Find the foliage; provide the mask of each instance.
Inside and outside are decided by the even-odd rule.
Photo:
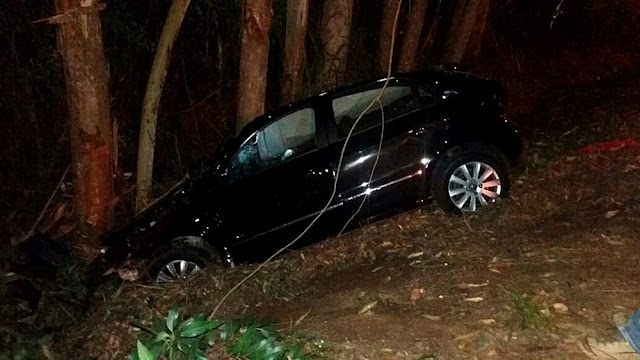
[[[521,325],[523,329],[545,328],[548,324],[548,320],[542,313],[539,305],[530,297],[525,294],[520,294],[511,290],[508,295],[515,306],[521,321]]]
[[[210,331],[223,325],[220,321],[210,321],[202,314],[196,315],[180,322],[178,310],[173,309],[168,312],[167,318],[163,321],[159,320],[155,322],[151,328],[139,327],[148,332],[150,336],[142,341],[138,341],[136,349],[130,354],[129,359],[142,360],[157,359],[166,355],[170,360],[177,359],[206,359],[203,351],[213,344]]]
[[[206,359],[205,351],[217,343],[226,345],[228,354],[239,357],[255,360],[275,360],[279,359],[298,360],[317,358],[325,349],[323,342],[312,342],[315,351],[308,352],[305,347],[307,340],[299,337],[284,337],[272,326],[252,320],[207,320],[204,314],[200,314],[181,320],[179,313],[175,308],[168,312],[166,319],[157,320],[150,329],[142,325],[135,325],[146,332],[146,333],[129,355],[129,360],[154,360],[165,357],[170,360],[179,359],[197,360]]]

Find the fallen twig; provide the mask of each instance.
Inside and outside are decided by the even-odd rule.
[[[32,236],[36,228],[41,221],[48,208],[65,178],[70,169],[71,165],[70,163],[65,170],[63,174],[60,179],[41,212],[32,226],[25,236],[19,241],[19,244],[23,242],[31,236]]]

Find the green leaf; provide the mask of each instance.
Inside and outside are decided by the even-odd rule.
[[[240,328],[240,324],[238,321],[232,320],[228,320],[230,321],[227,321],[221,326],[220,331],[220,336],[221,340],[225,341],[229,341],[235,334]]]
[[[286,352],[286,347],[283,345],[276,345],[278,346],[273,346],[271,347],[266,355],[266,359],[269,360],[274,360],[281,359]]]
[[[196,337],[191,337],[193,338],[182,338],[178,341],[176,345],[178,350],[184,353],[188,353],[191,349],[196,348],[196,349],[200,347],[201,344],[203,348],[207,348],[206,343],[202,344],[201,343],[201,339],[200,339]]]
[[[165,341],[170,338],[170,335],[166,332],[164,331],[159,333],[154,337],[153,342],[154,343],[161,343]]]
[[[233,354],[239,356],[248,355],[248,351],[251,346],[256,343],[264,339],[254,326],[250,326],[245,330],[229,348],[229,351]]]
[[[166,352],[166,348],[164,343],[162,342],[157,342],[148,346],[148,349],[152,355],[153,358],[156,359],[160,358],[162,355],[163,357]]]
[[[194,346],[195,347],[190,347],[188,352],[185,352],[187,360],[207,360],[202,350]]]
[[[302,342],[295,342],[295,343],[287,345],[287,359],[292,360],[299,360],[306,359],[310,357],[311,356],[304,352],[304,343]]]
[[[139,359],[142,360],[156,360],[152,356],[148,349],[138,340],[137,343],[137,354]]]
[[[276,340],[276,337],[270,337],[262,340],[254,344],[247,349],[247,353],[249,358],[253,359],[268,360],[277,358],[284,353],[284,347],[273,346]]]
[[[218,321],[199,320],[192,318],[190,318],[183,323],[180,328],[179,333],[181,337],[195,337],[203,334],[216,328],[220,326],[220,322]]]
[[[247,351],[249,355],[268,352],[272,347],[271,345],[275,342],[276,339],[272,337],[268,338],[266,338],[259,341],[250,346],[248,350]]]
[[[168,313],[166,321],[166,325],[167,329],[171,332],[173,332],[174,328],[174,327],[179,316],[179,312],[175,309],[171,309]]]
[[[281,337],[279,333],[273,326],[266,325],[262,325],[255,328],[265,337],[272,337],[278,339]]]

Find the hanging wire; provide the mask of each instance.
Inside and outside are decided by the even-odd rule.
[[[346,149],[352,135],[359,122],[366,113],[377,103],[382,104],[381,98],[391,79],[392,63],[398,20],[402,3],[402,0],[399,0],[395,15],[391,41],[389,61],[385,82],[377,96],[361,113],[353,124],[346,138],[340,154],[336,175],[334,180],[332,193],[326,204],[305,229],[293,240],[281,248],[259,265],[250,273],[232,287],[220,300],[208,316],[208,319],[212,319],[226,299],[241,286],[275,258],[295,244],[298,240],[304,236],[326,211],[330,206],[336,196],[338,183]],[[376,157],[376,162],[372,168],[371,177],[374,173],[382,142],[382,134]]]

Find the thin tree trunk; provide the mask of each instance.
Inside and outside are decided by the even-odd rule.
[[[241,27],[241,38],[240,69],[238,84],[238,104],[236,128],[237,133],[254,118],[264,112],[268,65],[269,43],[269,37],[272,13],[271,0],[244,0],[242,12]]]
[[[163,87],[171,57],[173,46],[176,40],[184,17],[191,0],[173,0],[166,19],[158,44],[148,81],[142,108],[142,115],[140,129],[137,165],[136,202],[136,211],[138,212],[146,208],[152,201],[152,178],[158,110]]]
[[[477,16],[478,5],[480,0],[461,0],[457,5],[449,32],[448,38],[445,45],[443,60],[446,63],[460,63],[463,59],[467,49],[472,33]]]
[[[379,43],[378,58],[378,65],[380,73],[386,73],[388,69],[390,60],[390,50],[393,28],[397,6],[402,2],[399,0],[385,0],[384,3]]]
[[[423,28],[427,6],[427,0],[412,0],[409,17],[400,52],[398,70],[402,72],[406,72],[415,70],[418,48]]]
[[[481,50],[489,15],[490,9],[490,0],[479,0],[477,11],[477,16],[473,28],[471,37],[469,43],[466,56],[472,59],[476,58]]]
[[[83,239],[94,239],[110,226],[110,204],[113,197],[113,149],[109,105],[107,68],[105,59],[99,10],[103,8],[96,0],[55,0],[56,10],[62,16],[53,18],[50,22],[59,23],[57,34],[58,48],[62,55],[69,112],[69,120],[74,188],[74,209],[79,233]]]
[[[284,54],[284,68],[282,97],[283,103],[290,103],[295,99],[302,77],[302,71],[305,60],[305,41],[307,29],[308,11],[309,0],[288,0],[287,6],[286,23],[286,36]]]
[[[324,52],[321,76],[323,86],[330,88],[334,87],[343,82],[345,78],[346,72],[347,59],[353,9],[353,0],[326,0],[324,4],[321,28],[321,39]]]

